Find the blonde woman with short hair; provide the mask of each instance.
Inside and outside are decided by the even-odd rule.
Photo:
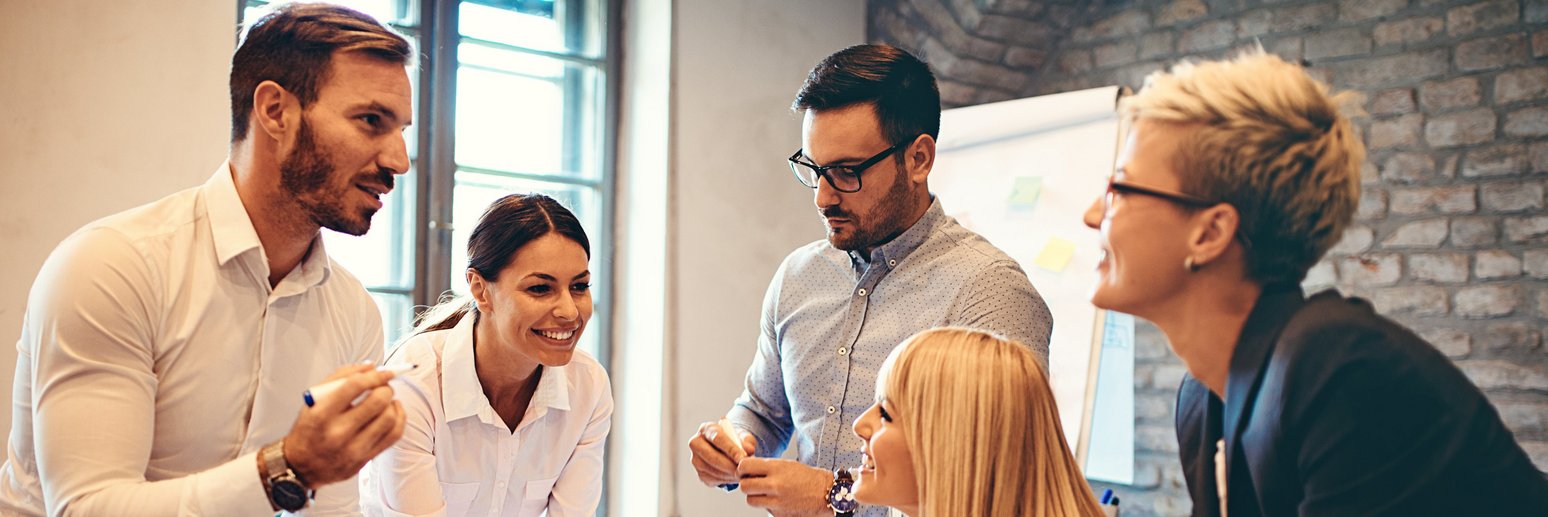
[[[1390,515],[1548,515],[1548,486],[1482,393],[1443,355],[1407,329],[1375,313],[1370,303],[1329,290],[1306,297],[1299,286],[1309,269],[1341,238],[1357,207],[1364,150],[1347,112],[1356,100],[1352,94],[1334,94],[1301,67],[1258,50],[1228,60],[1179,65],[1149,78],[1141,92],[1123,101],[1119,109],[1134,124],[1106,193],[1088,208],[1085,223],[1099,231],[1103,254],[1093,304],[1145,318],[1161,329],[1188,371],[1179,391],[1176,422],[1180,453],[1195,516]]]
[[[1048,379],[1029,347],[982,331],[959,328],[939,328],[920,332],[895,349],[882,366],[877,385],[877,402],[854,422],[854,432],[866,443],[853,493],[860,503],[890,506],[912,517],[1003,516],[1097,516],[1102,514],[1066,443]]]

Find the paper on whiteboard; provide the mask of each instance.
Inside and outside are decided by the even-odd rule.
[[[1104,191],[1118,150],[1119,121],[1114,109],[1121,89],[1108,87],[947,110],[943,112],[937,161],[928,181],[948,213],[1016,259],[1050,308],[1055,322],[1050,345],[1050,378],[1068,443],[1084,460],[1095,389],[1100,313],[1088,300],[1097,279],[1095,269],[1098,259],[1097,232],[1083,225],[1083,214]]]

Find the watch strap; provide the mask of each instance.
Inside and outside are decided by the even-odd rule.
[[[291,509],[284,508],[275,498],[275,483],[281,481],[298,485],[305,491],[309,499],[315,496],[315,490],[293,470],[285,457],[283,439],[265,446],[258,452],[260,473],[265,494],[275,511],[285,510],[296,511]]]

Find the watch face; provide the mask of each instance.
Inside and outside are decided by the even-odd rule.
[[[859,507],[858,503],[854,498],[852,491],[852,482],[845,480],[837,480],[831,488],[827,498],[830,506],[835,512],[853,512]]]
[[[300,483],[289,479],[280,479],[272,482],[271,487],[271,497],[275,504],[285,511],[294,512],[304,508],[308,500],[307,491]]]

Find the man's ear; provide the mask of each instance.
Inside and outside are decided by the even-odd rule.
[[[924,184],[933,167],[936,151],[936,143],[933,137],[927,134],[920,134],[904,151],[906,155],[905,163],[910,181],[916,184]]]
[[[489,298],[490,290],[490,284],[475,269],[470,267],[466,270],[465,275],[474,302],[480,312],[486,314],[490,313],[492,306]]]
[[[283,87],[272,81],[265,80],[255,87],[251,119],[258,129],[276,141],[283,143],[288,142],[299,125],[301,110],[298,98]]]
[[[1239,213],[1235,207],[1225,202],[1205,209],[1195,215],[1195,221],[1199,222],[1191,234],[1189,243],[1190,253],[1198,265],[1203,266],[1218,260],[1229,248],[1236,238],[1241,222]]]

